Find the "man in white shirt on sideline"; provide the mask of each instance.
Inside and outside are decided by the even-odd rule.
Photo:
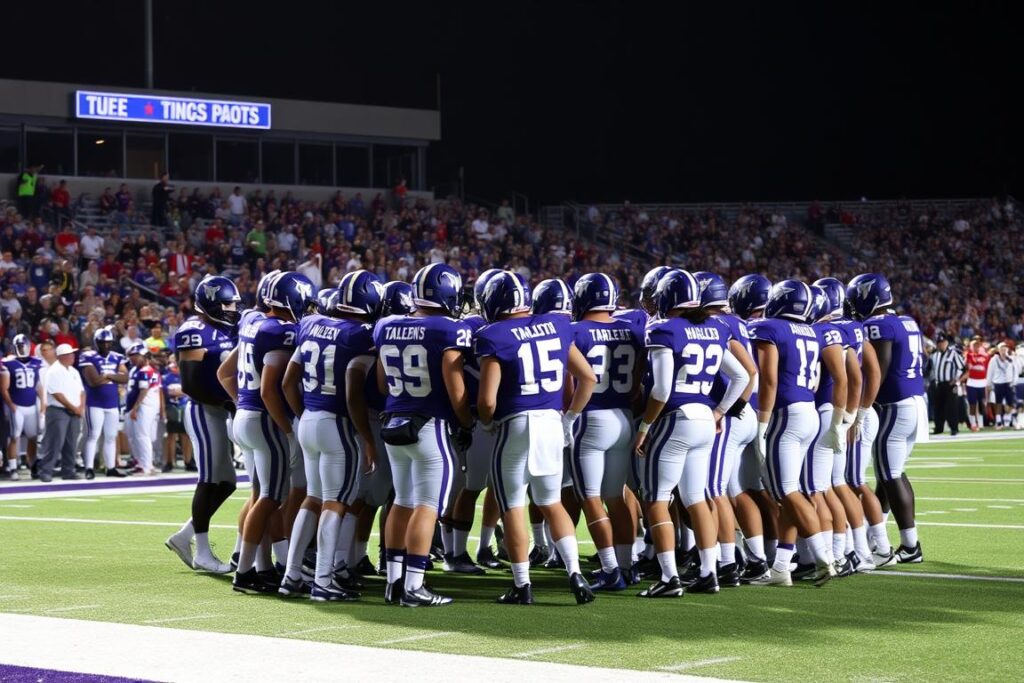
[[[50,482],[59,459],[62,479],[69,480],[82,478],[75,471],[75,446],[78,440],[85,403],[84,387],[79,373],[75,366],[75,350],[69,344],[60,344],[56,350],[57,361],[46,372],[44,387],[46,406],[46,434],[44,440],[44,452],[37,470],[41,482]]]

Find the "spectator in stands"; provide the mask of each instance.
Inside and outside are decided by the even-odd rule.
[[[51,192],[49,200],[49,204],[53,211],[55,216],[55,220],[67,220],[71,218],[70,209],[71,199],[66,180],[63,179],[59,181],[58,187]]]
[[[79,238],[76,230],[74,226],[71,222],[65,222],[62,231],[55,236],[54,241],[54,246],[58,255],[64,258],[77,261],[80,250]]]
[[[134,209],[134,202],[130,191],[127,184],[123,183],[119,186],[119,190],[115,195],[115,208],[114,221],[118,224],[126,224],[130,222]]]
[[[403,177],[399,179],[397,184],[393,189],[392,193],[396,210],[401,210],[404,205],[405,198],[408,192],[407,182],[405,178]]]
[[[88,261],[87,269],[79,275],[79,290],[83,292],[89,287],[95,288],[100,283],[100,274],[96,260]]]
[[[101,215],[108,216],[117,209],[117,199],[113,192],[111,187],[106,187],[99,198],[99,208]]]
[[[204,235],[206,244],[215,245],[223,241],[226,237],[222,221],[219,219],[214,219],[207,228]]]
[[[15,261],[13,253],[9,249],[5,249],[0,257],[0,273],[3,273],[20,268],[19,264]]]
[[[143,342],[152,355],[165,352],[169,349],[167,341],[163,335],[163,326],[157,321],[150,329],[150,336],[146,338]]]
[[[82,262],[97,261],[101,258],[103,252],[104,238],[98,235],[95,226],[88,226],[86,234],[81,239],[79,244],[81,253]]]
[[[155,184],[152,190],[152,212],[151,223],[155,226],[163,227],[167,225],[167,215],[168,207],[174,191],[174,187],[170,182],[168,173],[164,173],[160,177],[159,183]]]
[[[265,257],[267,253],[267,237],[264,224],[262,220],[257,220],[245,238],[246,248],[251,262],[255,262],[255,258]]]
[[[9,286],[5,286],[0,295],[0,308],[5,318],[12,316],[16,313],[21,314],[22,310],[21,304],[16,296],[13,288]]]
[[[73,262],[64,258],[63,260],[59,261],[50,278],[50,284],[57,287],[59,296],[66,300],[70,300],[77,291]]]
[[[240,187],[236,186],[231,194],[228,198],[229,216],[231,226],[237,226],[241,225],[248,211],[248,204],[246,199],[243,195]]]
[[[17,201],[19,213],[26,218],[33,218],[36,214],[36,200],[38,177],[39,172],[42,170],[43,166],[39,164],[27,166],[18,176],[17,181]]]

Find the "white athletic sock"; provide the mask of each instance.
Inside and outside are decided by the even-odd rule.
[[[255,565],[257,571],[265,571],[273,568],[274,565],[271,553],[271,543],[265,534],[263,539],[259,545],[259,549],[256,556]]]
[[[212,557],[212,551],[209,544],[209,534],[208,533],[195,533],[195,555],[197,556]]]
[[[441,535],[442,545],[445,555],[449,555],[454,554],[453,528],[446,524],[441,524]]]
[[[241,532],[236,532],[236,539],[234,548],[233,553],[239,553],[241,548],[242,540],[242,536]],[[191,520],[188,524],[191,526]]]
[[[674,577],[678,575],[674,550],[656,554],[662,572],[661,581],[668,582]]]
[[[714,573],[716,569],[716,563],[718,550],[716,545],[714,547],[699,550],[700,562],[700,576],[703,577]]]
[[[598,551],[601,567],[603,572],[613,572],[619,565],[616,553],[616,548],[610,546],[603,548],[599,548]]]
[[[190,539],[195,535],[194,529],[193,522],[190,517],[189,519],[181,528],[176,534],[180,536],[185,536]],[[240,541],[241,534],[239,534],[239,543]],[[236,552],[238,549],[236,547]]]
[[[778,544],[776,549],[774,562],[772,567],[775,571],[782,572],[789,572],[795,548],[791,545],[787,544]]]
[[[911,528],[899,530],[900,540],[902,546],[912,549],[915,548],[918,542],[918,536],[916,527],[909,527]]]
[[[682,524],[682,546],[684,550],[688,551],[695,547],[696,543],[693,531],[688,527]]]
[[[760,560],[765,561],[766,559],[764,544],[764,539],[763,535],[747,537],[745,541],[747,548],[751,555]]]
[[[552,536],[551,531],[550,525],[546,522],[544,522],[542,527],[543,531],[544,544],[553,549],[556,545]]]
[[[559,554],[566,567],[567,574],[570,575],[580,572],[578,549],[577,540],[573,534],[569,534],[553,542],[555,547],[558,549]]]
[[[389,584],[393,583],[401,579],[403,574],[404,557],[404,553],[401,553],[387,559],[386,562],[386,566],[387,580]]]
[[[834,546],[834,533],[832,529],[827,529],[820,532],[824,539],[825,545],[830,551]]]
[[[630,571],[633,564],[633,546],[629,544],[615,544],[614,550],[618,567],[624,572]]]
[[[259,544],[243,542],[241,546],[239,560],[237,569],[237,573],[242,574],[252,569],[257,558],[257,553]]]
[[[859,558],[863,561],[867,561],[871,560],[871,553],[867,538],[867,525],[863,524],[856,528],[852,529],[852,534],[853,540],[852,547]]]
[[[891,550],[891,546],[887,534],[885,523],[884,521],[878,524],[870,526],[869,535],[875,542],[877,551],[882,554],[888,554]]]
[[[481,529],[478,551],[484,548],[489,548],[493,539],[495,531],[495,527],[491,526],[482,526]]]
[[[632,553],[634,557],[638,558],[643,555],[646,549],[646,545],[644,541],[644,537],[642,534],[635,537],[632,546]]]
[[[530,583],[529,562],[513,563],[511,565],[515,587],[521,587]]]
[[[833,557],[837,559],[837,560],[845,557],[846,553],[847,541],[846,533],[833,534],[832,547]]]
[[[353,541],[352,550],[350,557],[353,558],[350,564],[358,563],[362,558],[367,556],[367,546],[369,542],[357,539]]]
[[[275,560],[278,563],[285,564],[286,566],[288,556],[289,542],[288,538],[273,542],[272,546]]]
[[[405,567],[404,582],[404,587],[406,592],[414,591],[422,587],[424,580],[424,570],[418,566],[412,566],[407,562]]]
[[[333,564],[334,555],[341,524],[341,519],[336,511],[324,509],[321,513],[317,533],[316,577],[315,582],[322,587],[329,587],[333,578]]]
[[[972,414],[969,414],[968,417],[969,421],[969,425],[972,427],[976,426],[976,416]]]
[[[847,525],[845,535],[846,540],[845,543],[845,547],[847,552],[853,551],[854,547],[854,538],[853,534],[852,529],[848,523]]]
[[[11,472],[15,472],[17,469],[18,460],[16,459],[8,459],[8,470]]]
[[[347,565],[348,560],[352,544],[354,540],[357,522],[358,520],[357,516],[350,514],[345,514],[342,520],[335,552],[341,554],[341,564]]]
[[[452,528],[453,555],[458,556],[467,553],[467,543],[469,534],[469,530],[453,529]]]
[[[533,540],[535,546],[542,546],[546,544],[546,540],[544,532],[544,525],[543,522],[540,523],[531,524],[531,529]]]
[[[317,530],[317,514],[312,510],[300,508],[297,513],[291,533],[291,542],[289,542],[286,569],[286,577],[296,581],[301,579],[301,571],[304,554]]]
[[[824,533],[819,532],[805,539],[808,548],[812,557],[805,558],[820,565],[832,562],[831,549],[826,545]]]
[[[719,543],[718,546],[720,552],[721,564],[726,565],[735,563],[736,547],[736,543]]]

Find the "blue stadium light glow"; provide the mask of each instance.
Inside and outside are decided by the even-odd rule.
[[[155,95],[112,93],[78,90],[75,96],[75,114],[76,118],[116,121],[174,124],[244,129],[271,129],[271,105],[264,103],[200,99]]]

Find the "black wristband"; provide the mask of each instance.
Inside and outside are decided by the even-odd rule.
[[[741,398],[737,398],[735,402],[725,414],[731,417],[739,417],[748,404],[747,401]]]

